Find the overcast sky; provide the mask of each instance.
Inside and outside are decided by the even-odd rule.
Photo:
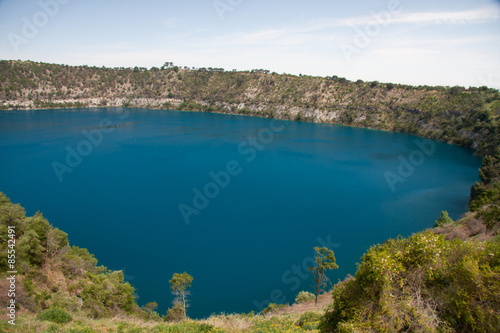
[[[500,0],[353,0],[349,1],[327,0],[187,0],[181,1],[159,0],[0,0],[0,59],[16,59],[75,65],[160,67],[166,61],[189,67],[222,67],[228,70],[262,68],[277,72],[326,76],[336,75],[353,80],[359,79],[411,84],[479,86],[484,85],[500,89]]]

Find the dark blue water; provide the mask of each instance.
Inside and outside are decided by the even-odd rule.
[[[10,111],[0,113],[0,190],[24,206],[30,215],[40,209],[53,225],[69,233],[71,244],[87,248],[99,258],[99,263],[113,270],[124,270],[127,279],[136,289],[139,304],[157,300],[163,315],[172,300],[168,281],[175,272],[189,272],[194,278],[188,315],[200,318],[212,313],[257,311],[268,301],[281,303],[292,302],[299,290],[312,290],[307,270],[315,246],[328,246],[334,250],[340,268],[328,275],[333,282],[355,272],[355,264],[371,245],[399,235],[405,236],[432,226],[442,210],[447,210],[454,219],[466,211],[470,186],[476,181],[480,160],[468,150],[438,142],[416,143],[416,136],[332,125],[274,121],[266,119],[203,113],[125,109],[76,110]],[[67,162],[68,151],[74,152]]]

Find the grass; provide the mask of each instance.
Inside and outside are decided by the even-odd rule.
[[[320,300],[317,306],[312,301],[288,306],[266,316],[249,314],[223,314],[213,315],[203,320],[190,320],[180,323],[166,323],[159,321],[147,321],[133,317],[126,316],[104,319],[91,319],[80,313],[71,313],[73,320],[66,324],[57,324],[37,319],[34,315],[24,311],[18,313],[15,326],[8,324],[6,320],[0,321],[0,333],[7,332],[13,332],[26,333],[30,332],[43,333],[109,333],[113,332],[126,333],[198,333],[206,332],[229,333],[245,332],[254,333],[289,332],[318,332],[317,327],[319,323],[315,318],[323,314],[325,308],[331,300],[331,294],[320,295]],[[0,316],[6,317],[4,310]]]

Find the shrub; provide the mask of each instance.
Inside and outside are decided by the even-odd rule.
[[[165,321],[174,322],[179,322],[185,319],[186,318],[185,314],[185,310],[183,306],[180,302],[174,302],[173,307],[169,309],[168,308],[167,314],[164,318]]]
[[[63,291],[59,290],[54,293],[52,293],[51,300],[51,307],[55,307],[62,308],[66,309],[70,311],[75,311],[79,309],[79,300],[76,296],[72,296],[67,294]]]
[[[71,328],[66,332],[69,333],[98,333],[90,327],[83,327],[81,328]],[[132,332],[130,331],[129,331],[130,333]]]
[[[95,274],[88,273],[88,277],[91,283],[84,286],[81,294],[83,301],[83,309],[87,311],[92,317],[97,318],[109,317],[112,314],[118,313],[120,309],[131,314],[134,304],[134,289],[129,282],[124,282],[124,276],[122,271],[108,271],[107,273]]]
[[[448,241],[430,232],[422,232],[406,239],[390,240],[383,244],[372,247],[363,257],[354,277],[336,285],[333,292],[333,300],[319,326],[322,331],[329,332],[366,331],[370,329],[389,332],[404,331],[441,332],[445,331],[470,332],[493,332],[500,326],[500,319],[496,311],[500,306],[500,281],[497,276],[500,269],[500,237],[490,241],[481,242],[474,240],[462,241],[458,239]]]
[[[158,325],[147,332],[151,333],[205,333],[214,331],[215,327],[209,324],[199,324],[193,321],[187,321],[185,322],[171,325],[169,324],[164,324]],[[217,332],[223,333],[225,332],[219,329],[218,328]]]
[[[57,308],[53,308],[45,310],[37,315],[38,320],[54,322],[54,323],[63,324],[70,322],[72,319],[71,315],[64,310],[56,307]]]
[[[58,333],[60,332],[59,327],[58,325],[54,324],[53,324],[49,326],[48,329],[43,332],[44,333]]]
[[[299,304],[314,300],[315,299],[315,295],[310,292],[304,291],[300,291],[302,292],[299,292],[295,299],[295,303]]]
[[[449,216],[447,211],[442,211],[439,219],[436,220],[435,223],[434,227],[441,227],[445,225],[451,224],[454,222]]]
[[[303,314],[302,314],[299,319],[296,325],[306,330],[313,330],[317,329],[317,327],[322,317],[322,314],[314,312],[307,312]]]
[[[499,207],[495,205],[490,205],[490,206],[483,210],[479,212],[477,216],[480,218],[484,220],[487,230],[487,231],[491,231],[495,226],[499,224],[500,218],[500,207]]]
[[[285,305],[283,304],[270,303],[263,311],[262,309],[262,314],[265,314],[270,313],[276,311],[285,307]]]

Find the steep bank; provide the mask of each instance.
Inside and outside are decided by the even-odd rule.
[[[174,66],[158,68],[105,68],[58,65],[25,61],[0,61],[0,108],[7,109],[108,106],[174,109],[251,115],[285,119],[332,123],[403,132],[460,145],[477,150],[482,155],[491,154],[499,142],[498,118],[500,114],[500,97],[497,90],[484,87],[479,88],[414,86],[386,83],[357,81],[353,82],[337,77],[317,77],[270,73],[266,71],[224,72],[219,69],[191,69]]]
[[[361,330],[377,325],[381,329],[401,330],[452,327],[486,332],[498,322],[498,302],[498,241],[482,245],[487,226],[489,235],[497,232],[500,199],[498,137],[498,92],[487,88],[479,89],[416,87],[347,82],[338,78],[320,78],[276,76],[296,84],[292,90],[296,97],[275,105],[272,98],[280,89],[271,87],[268,93],[260,82],[277,75],[258,73],[237,73],[248,79],[244,94],[226,103],[236,109],[226,107],[219,101],[232,95],[232,88],[218,96],[217,82],[230,82],[235,74],[177,69],[139,71],[119,69],[115,72],[130,76],[128,82],[151,75],[166,78],[168,83],[158,88],[159,94],[147,97],[149,81],[119,96],[120,90],[129,83],[115,84],[114,88],[102,92],[102,87],[114,84],[99,81],[114,70],[12,62],[12,68],[0,71],[4,106],[16,108],[24,105],[38,108],[64,106],[90,106],[98,102],[98,106],[115,105],[182,109],[255,115],[321,122],[320,111],[328,122],[408,132],[474,148],[485,157],[480,172],[481,182],[473,187],[468,220],[459,221],[457,226],[447,226],[455,243],[445,243],[442,239],[422,234],[410,240],[388,242],[369,251],[360,273],[337,288],[337,295],[345,304],[337,303],[323,320],[325,331],[354,325]],[[156,323],[148,324],[150,328],[135,329],[133,321],[144,314],[130,299],[131,292],[119,273],[107,272],[96,266],[93,257],[84,251],[67,247],[64,234],[49,228],[41,215],[29,219],[29,225],[37,226],[36,234],[28,232],[22,243],[35,242],[35,251],[26,250],[23,255],[27,264],[21,276],[26,304],[35,304],[28,317],[55,302],[67,308],[79,308],[78,297],[70,293],[78,288],[87,289],[85,309],[76,316],[121,316],[125,323],[118,329],[134,331],[170,331],[175,329]],[[300,104],[309,101],[316,81],[327,84],[337,93],[348,88],[367,87],[375,92],[373,100],[351,94],[349,104],[358,99],[358,107],[325,106],[320,98],[313,104]],[[285,320],[266,322],[238,315],[234,320],[248,323],[231,331],[279,331]],[[191,76],[195,78],[211,77],[207,84],[198,83],[179,88],[184,79]],[[385,97],[399,90],[408,92],[390,108]],[[85,318],[85,332],[114,330],[96,327],[96,322]],[[435,260],[435,252],[423,240],[441,248],[447,256]],[[77,81],[92,71],[99,73],[81,82],[81,86],[72,88],[71,78]],[[94,296],[102,292],[98,285],[104,282],[108,287],[108,300]],[[59,239],[59,243],[51,244],[54,254],[47,252],[48,232],[53,232],[52,239]],[[467,287],[465,297],[457,293],[450,299],[445,297],[450,290],[458,290],[463,286]],[[68,274],[75,284],[50,284],[54,281],[64,280],[61,274]],[[432,269],[439,269],[439,281],[426,279]],[[417,99],[413,109],[402,109],[403,101],[410,103],[412,96]],[[77,327],[59,326],[49,331],[76,331]],[[31,328],[37,326],[49,330],[48,325],[32,318]],[[1,227],[12,222],[11,206]],[[413,256],[401,258],[400,251],[409,251],[414,246]],[[46,260],[62,262],[60,268],[49,267]],[[474,229],[469,220],[477,224],[479,229],[463,236],[464,230]],[[466,301],[486,296],[487,304]],[[195,94],[203,94],[199,99],[190,99],[188,93],[191,88]],[[202,332],[201,323],[195,323],[192,332]],[[464,268],[448,276],[449,267]],[[428,106],[424,101],[433,94],[437,96]],[[362,115],[371,112],[377,116],[362,119]],[[291,320],[285,324],[297,331]],[[42,72],[37,74],[35,67],[42,67]],[[403,311],[394,311],[407,304]],[[79,91],[83,95],[70,97]],[[112,80],[120,81],[120,74]],[[73,70],[80,74],[71,76]],[[299,89],[303,85],[309,88]]]

